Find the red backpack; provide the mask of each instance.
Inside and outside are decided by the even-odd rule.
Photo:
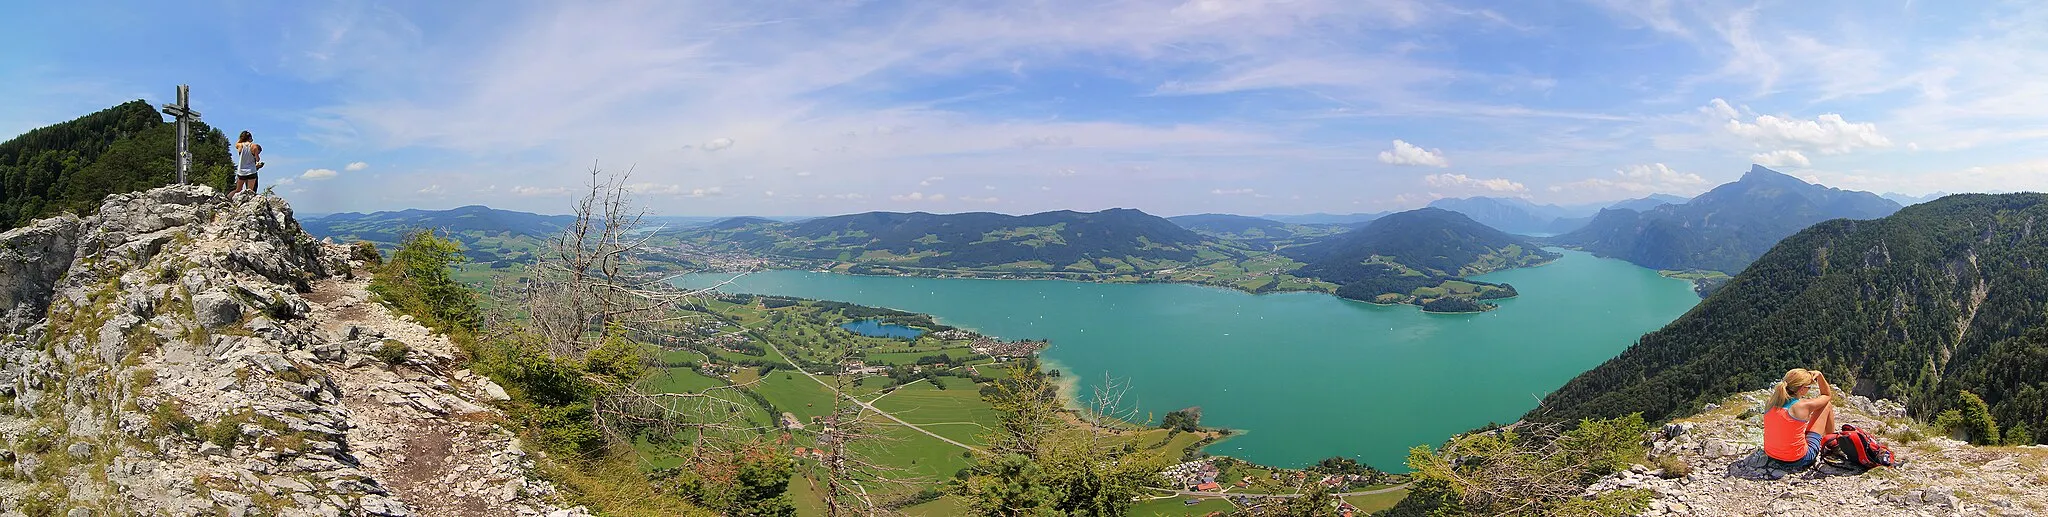
[[[1894,466],[1896,458],[1890,448],[1880,443],[1868,432],[1847,424],[1842,424],[1840,433],[1831,433],[1823,438],[1823,448],[1836,451],[1851,463],[1866,469],[1884,466]]]

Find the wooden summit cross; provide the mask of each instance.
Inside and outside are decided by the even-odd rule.
[[[177,143],[176,147],[178,168],[178,176],[177,183],[181,185],[187,183],[188,172],[191,164],[191,154],[188,148],[189,142],[189,122],[198,120],[200,116],[199,112],[191,110],[189,104],[189,85],[180,84],[177,89],[176,103],[172,104],[165,104],[161,110],[165,114],[174,117],[177,123]]]

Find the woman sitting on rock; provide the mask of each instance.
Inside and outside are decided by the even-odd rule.
[[[1782,382],[1777,384],[1768,403],[1769,410],[1763,416],[1764,438],[1763,449],[1767,455],[1796,469],[1806,468],[1814,464],[1821,447],[1823,435],[1836,428],[1835,415],[1831,402],[1834,391],[1820,371],[1794,368],[1786,373]]]

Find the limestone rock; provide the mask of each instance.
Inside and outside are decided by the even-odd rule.
[[[41,220],[27,226],[0,233],[0,310],[6,311],[0,317],[0,330],[17,334],[42,319],[50,305],[57,282],[69,267],[74,258],[82,222],[75,216],[65,214],[53,218]]]
[[[91,516],[104,507],[142,515],[523,515],[589,515],[584,509],[567,507],[551,484],[538,478],[510,432],[492,423],[503,417],[457,418],[498,411],[480,403],[504,398],[504,389],[474,375],[452,376],[457,348],[446,338],[369,302],[365,279],[348,276],[348,248],[314,240],[301,231],[287,204],[271,195],[231,203],[207,186],[176,186],[109,196],[91,217],[59,216],[0,234],[0,391],[14,411],[0,411],[0,444],[43,443],[49,447],[0,450],[16,481],[45,477],[52,461],[73,466],[68,516]],[[366,368],[369,349],[386,339],[400,340],[413,350],[401,368]],[[22,493],[0,486],[0,509],[18,510]],[[83,466],[103,462],[104,479],[86,478]],[[451,481],[466,477],[492,481],[472,488]]]
[[[1585,495],[1632,488],[1649,490],[1654,496],[1643,515],[1927,515],[2048,515],[2048,479],[2038,475],[2048,457],[2016,448],[1980,448],[1938,436],[1901,444],[1885,429],[1911,424],[1902,406],[1888,401],[1847,397],[1837,409],[1837,420],[1873,431],[1881,442],[1891,446],[1903,463],[1876,474],[1826,461],[1812,468],[1793,470],[1771,460],[1761,451],[1762,431],[1758,422],[1726,411],[1690,416],[1650,434],[1649,450],[1664,460],[1686,463],[1689,474],[1673,479],[1660,479],[1656,469],[1629,468],[1594,482]],[[1767,393],[1750,391],[1722,401],[1721,407],[1750,407],[1760,404]]]
[[[223,290],[213,290],[193,296],[192,300],[193,308],[199,324],[207,329],[220,329],[239,322],[244,308],[241,303]]]

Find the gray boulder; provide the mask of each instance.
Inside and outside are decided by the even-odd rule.
[[[244,306],[232,296],[222,290],[213,290],[193,296],[193,306],[198,324],[209,329],[219,329],[238,323],[243,315]]]
[[[73,262],[76,252],[76,244],[82,227],[80,218],[69,214],[41,220],[27,226],[0,233],[0,312],[0,331],[18,333],[41,320],[47,312],[58,281]]]

